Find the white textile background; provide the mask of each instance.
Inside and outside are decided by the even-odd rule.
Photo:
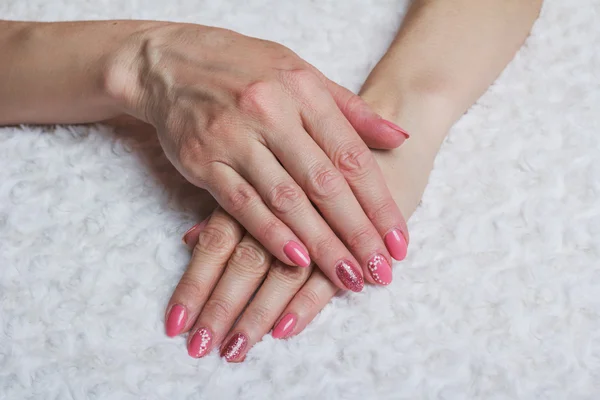
[[[600,2],[596,0],[548,0],[525,46],[491,89],[455,126],[439,155],[424,201],[410,222],[412,240],[408,260],[395,266],[395,281],[389,286],[335,298],[301,336],[283,342],[267,337],[251,350],[245,363],[228,366],[214,353],[201,361],[189,358],[182,338],[168,339],[162,331],[164,307],[190,256],[179,237],[199,216],[199,205],[205,198],[175,173],[152,136],[116,134],[106,127],[16,127],[0,129],[0,399],[597,399],[600,395],[600,60]],[[175,20],[222,26],[286,44],[333,79],[356,91],[391,39],[409,2],[397,0],[245,1],[159,0],[3,0],[0,4],[1,19],[54,20],[129,18]]]

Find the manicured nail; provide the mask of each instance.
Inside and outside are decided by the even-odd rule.
[[[289,259],[295,264],[301,267],[308,267],[311,262],[309,255],[303,247],[297,243],[293,241],[288,241],[284,246],[284,252]]]
[[[191,233],[195,232],[193,231],[201,230],[205,227],[208,222],[210,218],[210,216],[209,216],[201,222],[197,224],[192,227],[183,235],[182,239],[183,243],[189,246],[188,239]]]
[[[392,280],[392,270],[390,265],[384,256],[376,254],[368,261],[367,266],[369,272],[371,276],[375,282],[381,285],[389,285]]]
[[[400,230],[395,228],[385,235],[384,240],[387,248],[393,258],[399,261],[403,260],[407,254],[407,242],[404,236]]]
[[[297,316],[291,313],[288,313],[279,321],[275,327],[272,332],[272,337],[278,339],[282,339],[287,337],[293,330],[297,322]]]
[[[166,323],[166,334],[170,337],[177,336],[181,332],[185,325],[187,317],[187,311],[185,307],[181,305],[177,304],[171,307]]]
[[[382,120],[381,121],[389,127],[402,134],[408,139],[411,136],[406,131],[397,125],[390,121],[382,118]]]
[[[364,284],[363,278],[360,272],[350,261],[346,260],[340,260],[336,266],[336,273],[338,277],[347,288],[355,292],[359,292],[363,290]]]
[[[236,333],[228,342],[223,348],[221,352],[221,356],[225,358],[229,362],[231,362],[238,358],[245,349],[247,345],[248,341],[247,336],[242,333]]]
[[[194,333],[189,342],[188,347],[188,353],[191,357],[198,358],[203,357],[209,351],[212,340],[212,334],[208,329],[204,328],[200,328]]]

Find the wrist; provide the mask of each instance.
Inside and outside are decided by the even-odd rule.
[[[153,38],[155,29],[170,23],[155,21],[114,21],[113,24],[122,24],[119,28],[115,29],[114,36],[103,52],[101,67],[101,89],[102,95],[115,109],[119,110],[119,114],[128,114],[149,123],[146,113],[138,107],[140,100],[141,82],[145,81],[145,77],[141,76],[144,72],[140,67],[140,57],[148,50],[144,48]]]

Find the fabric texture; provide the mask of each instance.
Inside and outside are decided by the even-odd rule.
[[[529,40],[495,84],[453,129],[438,158],[424,200],[409,224],[412,239],[407,260],[396,264],[392,285],[336,297],[301,335],[285,342],[267,337],[254,347],[243,364],[227,365],[215,352],[200,361],[187,356],[184,337],[168,339],[163,331],[164,307],[190,256],[179,238],[200,217],[197,206],[208,198],[176,174],[151,133],[117,133],[106,127],[7,127],[0,130],[0,399],[575,399],[597,399],[600,394],[600,52],[599,0],[547,0]],[[0,3],[0,19],[53,20],[135,18],[184,21],[221,26],[285,44],[340,83],[356,91],[393,37],[409,2],[397,0],[294,1],[122,0],[5,0]]]

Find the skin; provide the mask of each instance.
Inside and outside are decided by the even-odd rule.
[[[408,129],[413,135],[402,147],[389,151],[372,151],[381,169],[395,201],[403,214],[408,217],[414,212],[425,188],[436,155],[450,127],[481,95],[507,65],[526,38],[539,12],[542,1],[455,0],[449,1],[417,0],[412,5],[392,45],[370,74],[361,91],[361,97],[378,113]],[[189,339],[200,329],[204,328],[214,336],[201,355],[191,346],[192,340],[188,340],[188,352],[195,357],[202,356],[220,345],[226,359],[233,362],[243,361],[248,350],[275,326],[274,336],[282,337],[276,323],[294,319],[284,338],[300,333],[339,290],[317,268],[311,271],[282,268],[235,220],[221,209],[217,209],[203,226],[192,229],[183,240],[194,248],[191,261],[169,303],[167,310],[175,304],[184,304],[189,313],[182,332],[190,331]],[[203,232],[212,230],[231,233],[219,248],[209,248],[202,239]],[[247,337],[247,343],[229,357],[227,342],[240,335]],[[246,305],[257,288],[257,293],[245,310]]]
[[[197,186],[208,190],[222,207],[233,217],[263,246],[284,264],[306,266],[313,260],[339,288],[362,291],[362,270],[374,254],[380,254],[391,263],[391,256],[404,255],[408,237],[405,222],[387,187],[382,173],[367,145],[387,149],[399,146],[407,136],[401,129],[384,120],[357,96],[332,82],[290,50],[278,44],[245,36],[228,30],[198,25],[150,21],[115,21],[48,23],[34,23],[1,21],[0,26],[0,50],[7,61],[0,63],[0,124],[37,123],[79,123],[100,121],[127,114],[153,126],[168,158],[183,176]],[[397,252],[398,243],[388,253],[390,231],[402,241],[403,251]],[[345,278],[350,273],[357,278],[351,286]]]

